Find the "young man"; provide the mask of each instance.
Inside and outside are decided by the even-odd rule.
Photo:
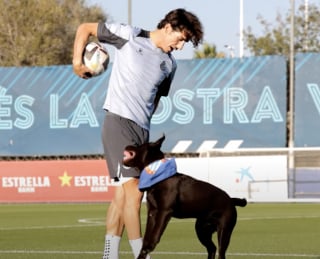
[[[114,60],[104,107],[106,114],[102,131],[102,137],[106,160],[112,182],[117,185],[114,197],[109,207],[106,218],[106,233],[103,259],[118,259],[120,241],[125,225],[128,238],[135,257],[139,254],[142,244],[140,220],[140,207],[143,194],[138,190],[139,172],[135,169],[122,167],[123,152],[126,145],[138,145],[149,141],[149,132],[151,118],[156,109],[161,96],[167,96],[176,70],[176,62],[171,52],[175,50],[181,50],[186,42],[191,41],[194,47],[198,46],[203,40],[203,31],[201,23],[195,15],[183,9],[177,9],[169,12],[159,23],[156,29],[150,32],[136,27],[114,23],[84,23],[78,27],[74,43],[73,69],[78,76],[85,79],[90,78],[91,71],[85,67],[82,61],[82,54],[85,46],[90,36],[96,36],[100,42],[112,45],[116,48]]]

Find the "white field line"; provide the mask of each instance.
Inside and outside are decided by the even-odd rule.
[[[238,221],[242,221],[257,220],[276,220],[281,219],[279,220],[286,219],[303,219],[316,218],[320,218],[320,215],[303,215],[299,216],[283,216],[277,217],[279,216],[267,217],[248,217],[238,218]]]
[[[84,218],[78,220],[78,224],[65,225],[47,226],[36,226],[14,227],[0,227],[0,231],[21,230],[52,229],[74,228],[89,227],[96,226],[94,227],[105,226],[105,219],[103,218]],[[264,220],[268,220],[291,219],[301,219],[320,218],[320,215],[302,215],[300,216],[287,216],[275,217],[277,216],[271,217],[248,217],[238,218],[238,221],[243,221]],[[195,219],[191,218],[192,219],[178,219],[172,218],[169,223],[178,223],[195,222]],[[145,224],[145,220],[143,218],[142,220],[142,224]]]
[[[104,226],[104,223],[100,223],[102,224],[85,224],[79,225],[81,224],[69,225],[65,225],[47,226],[37,226],[13,227],[0,227],[0,231],[8,231],[21,230],[25,230],[48,229],[55,229],[72,228],[78,228],[87,227],[100,226]]]
[[[53,251],[45,250],[41,251],[33,250],[0,250],[0,254],[55,254],[66,254],[64,255],[71,254],[101,254],[101,251],[59,251],[57,250]],[[297,254],[277,253],[273,253],[275,254],[269,253],[228,253],[226,254],[230,256],[243,257],[255,256],[256,257],[260,256],[269,257],[282,257],[280,258],[286,257],[291,258],[295,257],[300,258],[316,258],[320,259],[320,255],[308,254]],[[164,252],[160,251],[156,252],[156,251],[151,254],[158,255],[176,255],[187,256],[185,255],[193,256],[197,256],[201,255],[202,256],[206,255],[206,253],[198,252],[169,252],[171,251]],[[129,251],[120,251],[120,254],[130,254],[133,252]]]

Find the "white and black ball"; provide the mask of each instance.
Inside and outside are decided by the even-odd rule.
[[[109,62],[109,55],[107,51],[101,44],[95,42],[91,42],[86,45],[86,46],[83,53],[83,62],[87,68],[88,68],[93,72],[92,76],[96,76],[100,75],[105,71],[107,70]]]

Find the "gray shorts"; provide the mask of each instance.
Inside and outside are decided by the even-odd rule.
[[[149,131],[139,126],[139,125],[132,121],[107,111],[106,113],[102,130],[102,139],[105,157],[107,164],[109,172],[110,178],[133,177],[140,177],[140,172],[135,168],[127,168],[123,167],[122,162],[124,155],[124,150],[127,145],[140,145],[144,143],[149,141]]]

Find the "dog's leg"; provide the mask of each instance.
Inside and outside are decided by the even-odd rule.
[[[214,259],[215,257],[216,251],[217,249],[215,245],[212,240],[212,236],[213,234],[216,230],[216,225],[213,225],[212,222],[207,219],[202,219],[198,218],[196,221],[195,227],[198,238],[202,245],[206,247],[208,254],[208,259]]]
[[[227,213],[223,216],[218,228],[218,233],[219,253],[219,259],[224,259],[226,258],[225,254],[230,242],[231,237],[237,218],[237,214],[235,208],[231,208],[233,209]]]
[[[148,254],[153,251],[160,240],[161,237],[171,217],[172,213],[171,211],[158,211],[157,209],[153,210],[152,209],[148,211],[148,215],[146,228],[142,247],[141,251],[137,259],[145,259],[147,255]]]
[[[219,250],[219,259],[224,259],[226,258],[225,253],[226,255],[226,251],[229,245],[232,232],[232,229],[227,228],[223,228],[220,230],[218,230],[218,234]]]

